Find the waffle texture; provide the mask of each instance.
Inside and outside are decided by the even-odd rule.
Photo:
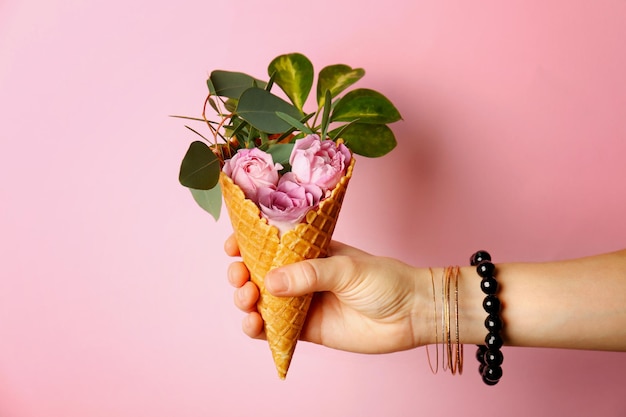
[[[328,197],[320,203],[317,209],[308,212],[303,222],[279,237],[278,228],[269,225],[261,216],[260,211],[254,202],[245,198],[243,191],[223,172],[220,176],[220,183],[225,203],[239,246],[242,258],[250,272],[251,280],[259,287],[260,295],[257,307],[264,321],[265,332],[279,377],[285,379],[301,331],[312,299],[312,294],[299,297],[275,297],[266,290],[263,279],[270,269],[307,259],[325,257],[327,253],[355,162],[353,157],[344,175]]]

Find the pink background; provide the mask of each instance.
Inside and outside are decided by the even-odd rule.
[[[537,261],[559,259],[619,249],[626,246],[626,82],[626,1],[517,0],[513,1],[411,0],[228,1],[2,0],[0,12],[0,417],[84,416],[280,416],[298,410],[298,416],[389,416],[432,415],[483,416],[489,408],[510,416],[625,416],[625,354],[505,348],[505,377],[497,387],[487,388],[479,381],[471,347],[467,347],[465,375],[430,374],[423,349],[383,356],[355,355],[300,343],[287,382],[277,380],[266,344],[244,337],[225,274],[229,261],[221,247],[231,228],[225,216],[216,224],[177,182],[178,165],[193,135],[169,114],[199,115],[205,94],[205,79],[210,69],[236,69],[263,77],[268,62],[278,54],[300,50],[318,67],[339,62],[368,69],[362,85],[382,91],[398,105],[405,121],[393,125],[400,144],[387,158],[359,161],[335,238],[371,251],[421,265],[465,264],[474,249],[489,248],[497,261]]]

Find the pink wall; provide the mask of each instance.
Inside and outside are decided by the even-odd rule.
[[[224,274],[229,261],[221,249],[230,227],[226,218],[215,224],[177,183],[178,163],[193,136],[168,114],[198,115],[205,95],[205,77],[212,68],[240,69],[263,77],[268,60],[283,52],[302,51],[319,66],[340,62],[367,68],[366,84],[387,94],[399,107],[405,120],[394,127],[400,146],[385,160],[360,160],[335,237],[370,251],[422,265],[464,264],[472,250],[487,247],[498,261],[559,259],[626,247],[626,82],[626,1],[517,0],[513,1],[397,0],[390,2],[335,0],[300,2],[285,0],[176,1],[3,0],[0,7],[0,417],[262,416],[285,415],[298,409],[298,416],[377,416],[437,415],[482,416],[490,406],[508,416],[625,416],[625,354],[506,348],[505,377],[497,387],[487,389],[478,379],[470,346],[464,376],[430,375],[424,349],[384,356],[358,356],[300,343],[286,383],[277,380],[266,344],[246,338],[239,330],[241,314],[234,308]]]

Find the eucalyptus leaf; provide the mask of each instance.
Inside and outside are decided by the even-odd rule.
[[[245,90],[251,87],[265,88],[266,83],[253,77],[241,72],[237,72],[220,70],[215,70],[211,72],[209,80],[207,82],[210,92],[215,95],[231,98],[238,99]]]
[[[248,88],[241,96],[238,103],[236,111],[237,115],[249,123],[258,130],[270,134],[281,133],[291,128],[291,125],[278,116],[276,112],[282,112],[294,118],[298,119],[302,116],[299,110],[286,101],[265,90],[258,88]]]
[[[313,66],[309,59],[299,53],[292,53],[276,57],[269,65],[268,69],[268,73],[273,79],[276,84],[284,91],[296,108],[302,111],[313,84],[314,74]]]
[[[213,84],[210,78],[206,80],[207,86],[209,91],[211,95],[215,95],[216,94],[216,90],[214,85]]]
[[[179,180],[182,185],[186,187],[202,190],[208,190],[214,187],[218,182],[220,170],[220,164],[218,158],[204,142],[198,141],[193,141],[190,145],[182,161],[179,174]]]
[[[359,123],[371,123],[384,124],[396,122],[401,119],[400,114],[394,105],[384,96],[380,93],[370,89],[362,89],[353,90],[349,92],[338,101],[334,107],[331,117],[331,121],[353,121],[359,118]]]
[[[197,204],[206,211],[213,216],[216,221],[219,219],[221,213],[222,201],[222,197],[221,188],[219,184],[211,189],[207,190],[201,190],[190,188],[193,197]]]
[[[354,69],[347,65],[338,64],[325,67],[319,72],[317,87],[317,98],[318,106],[321,107],[324,103],[326,91],[330,91],[332,99],[340,93],[359,80],[365,75],[365,71],[363,69],[359,68]]]
[[[287,144],[278,144],[270,145],[268,149],[267,148],[267,153],[271,154],[274,163],[278,163],[284,166],[289,163],[290,156],[294,146],[293,142]]]
[[[213,97],[209,97],[208,100],[208,102],[210,106],[217,114],[221,113],[221,112],[214,100]]]
[[[226,100],[225,105],[226,110],[231,113],[234,113],[236,109],[238,101],[237,99],[230,98]]]
[[[371,158],[384,156],[396,147],[397,143],[394,134],[390,128],[383,124],[372,124],[354,123],[342,128],[336,129],[329,134],[333,137],[336,130],[343,129],[340,136],[348,147],[356,154]]]

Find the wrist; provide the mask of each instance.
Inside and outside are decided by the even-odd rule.
[[[413,340],[413,347],[417,347],[437,343],[437,339],[441,340],[441,334],[437,337],[440,317],[440,301],[437,296],[440,289],[438,281],[436,278],[439,268],[416,268],[414,294],[414,308],[411,315],[411,319]]]
[[[443,284],[444,268],[440,267],[429,268],[416,268],[415,279],[415,301],[412,316],[414,347],[442,342],[442,327],[444,296],[443,291]],[[485,313],[482,307],[482,301],[484,297],[480,289],[480,279],[477,275],[474,267],[460,267],[458,283],[458,304],[459,336],[461,344],[484,344],[485,332],[484,323]]]

